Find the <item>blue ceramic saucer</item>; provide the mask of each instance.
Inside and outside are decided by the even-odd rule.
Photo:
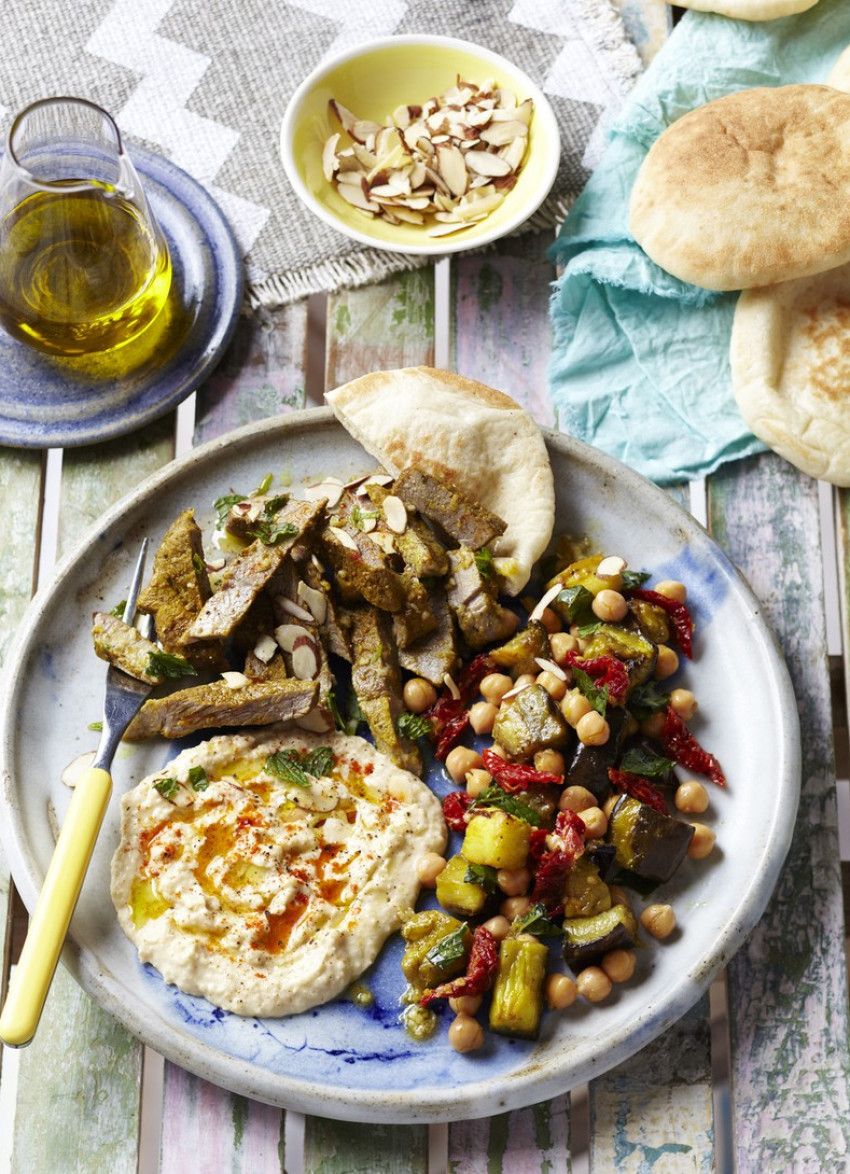
[[[172,290],[165,308],[145,333],[124,348],[131,369],[119,378],[103,370],[103,360],[97,356],[64,358],[42,354],[0,330],[0,444],[17,447],[71,447],[107,440],[130,432],[173,409],[203,382],[223,353],[232,336],[242,304],[243,278],[241,257],[233,233],[218,206],[201,185],[182,170],[161,156],[134,146],[130,152],[152,209],[166,237],[173,264]]]

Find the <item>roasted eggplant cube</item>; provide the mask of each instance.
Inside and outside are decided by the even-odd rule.
[[[627,905],[617,904],[607,910],[591,916],[565,919],[563,923],[564,940],[563,953],[565,962],[575,970],[579,970],[593,963],[614,949],[629,949],[637,943],[638,925],[636,918]]]
[[[594,597],[603,589],[621,590],[622,584],[622,577],[618,575],[600,578],[595,572],[603,556],[597,554],[572,563],[553,577],[547,585],[547,590],[557,583],[564,589],[582,587]],[[569,607],[556,597],[549,606],[557,613],[564,623],[568,625],[577,618],[570,614]]]
[[[565,917],[570,918],[591,916],[609,910],[612,904],[611,893],[608,886],[601,878],[596,863],[585,853],[577,859],[567,875],[563,903]]]
[[[549,694],[541,685],[533,684],[522,690],[513,697],[503,701],[493,727],[493,739],[505,750],[510,759],[529,760],[539,751],[546,748],[560,749],[566,746],[570,737],[571,729]]]
[[[612,791],[608,770],[617,765],[622,740],[628,721],[628,713],[622,708],[615,707],[608,705],[606,713],[610,734],[607,742],[599,746],[579,743],[567,768],[565,783],[570,786],[583,786],[591,792],[601,805]]]
[[[549,951],[545,944],[529,936],[503,939],[499,949],[499,962],[493,989],[489,1013],[489,1026],[495,1033],[527,1039],[537,1039],[543,1009],[545,980]]]
[[[489,866],[498,869],[519,869],[526,865],[532,827],[526,821],[506,812],[494,808],[483,809],[472,816],[467,825],[461,851],[462,856],[471,863]]]
[[[461,855],[455,855],[448,862],[436,880],[436,897],[441,906],[449,913],[460,918],[473,918],[482,914],[488,902],[489,896],[483,885],[465,879],[471,864]]]
[[[671,633],[669,619],[663,607],[649,601],[634,598],[629,600],[629,615],[628,624],[635,627],[649,640],[656,644],[667,644],[671,637]]]
[[[526,673],[536,673],[540,670],[535,658],[551,658],[548,631],[539,620],[530,620],[525,628],[520,631],[504,644],[490,651],[488,655],[500,668],[508,670],[515,678]]]
[[[663,883],[672,877],[686,856],[695,831],[690,823],[663,814],[632,796],[623,795],[613,808],[609,820],[607,839],[615,848],[617,865],[643,878]]]
[[[602,656],[612,656],[618,659],[625,665],[628,675],[630,688],[642,684],[652,675],[657,661],[657,646],[638,631],[614,624],[603,624],[593,635],[581,655],[589,659]]]
[[[438,910],[426,910],[409,917],[402,926],[401,935],[406,943],[401,964],[404,975],[411,987],[419,991],[434,987],[464,970],[472,939],[472,933],[464,923]],[[446,949],[441,956],[439,948],[441,944],[459,943],[463,948],[459,950]]]

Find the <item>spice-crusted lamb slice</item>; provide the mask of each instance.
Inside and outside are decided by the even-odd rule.
[[[394,635],[399,648],[407,647],[437,628],[437,620],[431,608],[431,602],[427,589],[409,569],[405,569],[402,576],[407,592],[407,598],[403,609],[393,614],[393,625]]]
[[[318,694],[318,683],[314,681],[281,680],[277,681],[253,681],[247,680],[238,689],[221,680],[176,691],[163,698],[147,700],[125,734],[125,741],[140,741],[157,735],[169,738],[179,738],[200,729],[240,726],[266,725],[293,720],[305,716],[315,705]]]
[[[336,526],[328,525],[322,533],[322,552],[335,573],[336,588],[344,603],[355,603],[364,599],[373,606],[389,612],[401,611],[408,595],[401,577],[389,564],[388,558],[368,534],[351,525]]]
[[[96,612],[93,617],[92,634],[94,649],[98,657],[106,661],[136,679],[155,685],[168,678],[185,674],[195,675],[195,669],[183,658],[178,658],[171,654],[163,654],[157,644],[147,639],[134,627],[112,613]]]
[[[423,768],[418,746],[398,733],[397,721],[403,710],[401,678],[390,616],[378,609],[362,606],[350,609],[352,659],[352,685],[364,717],[372,733],[378,750],[387,755],[395,765],[419,775]]]
[[[464,638],[471,649],[477,650],[492,642],[503,640],[515,632],[517,625],[517,616],[499,604],[495,587],[478,566],[474,551],[462,545],[458,550],[449,552],[451,571],[449,577],[445,580],[448,602]]]
[[[200,641],[225,638],[233,631],[247,613],[252,603],[273,577],[292,548],[310,534],[324,516],[325,501],[307,502],[292,500],[273,518],[276,534],[273,543],[258,537],[235,558],[223,575],[219,589],[206,603],[186,633],[190,639]]]
[[[168,529],[155,555],[150,579],[141,591],[138,601],[138,610],[153,617],[158,640],[166,652],[183,657],[195,668],[217,670],[228,667],[222,641],[209,641],[202,645],[193,643],[187,636],[188,630],[212,593],[204,555],[201,531],[194,519],[194,511],[188,508],[178,516]]]
[[[439,687],[443,685],[447,674],[454,675],[460,663],[454,622],[442,584],[436,583],[430,586],[429,594],[431,610],[437,622],[437,628],[408,647],[399,647],[399,663],[405,669]]]
[[[393,486],[393,491],[405,504],[436,523],[455,541],[474,550],[484,547],[506,530],[508,524],[479,502],[466,495],[449,482],[409,465],[400,472]]]
[[[392,542],[405,564],[417,578],[443,577],[447,573],[449,564],[446,550],[424,520],[409,511],[403,531],[389,531],[392,535]],[[371,501],[380,508],[388,497],[394,494],[394,487],[373,483],[367,483],[366,490]]]

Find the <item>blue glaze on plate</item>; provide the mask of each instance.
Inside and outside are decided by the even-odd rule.
[[[182,170],[160,156],[134,146],[130,152],[154,214],[166,237],[173,265],[172,287],[166,307],[148,330],[122,350],[135,364],[128,375],[117,378],[101,370],[103,362],[95,356],[64,358],[41,353],[0,330],[0,444],[18,447],[68,447],[103,441],[128,433],[172,410],[206,378],[230,341],[242,306],[243,276],[239,248],[220,209],[204,188]]]

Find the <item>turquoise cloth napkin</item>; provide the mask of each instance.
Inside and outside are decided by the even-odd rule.
[[[728,350],[736,294],[715,294],[681,282],[651,262],[628,232],[628,206],[633,180],[649,147],[665,127],[689,110],[736,89],[801,82],[824,82],[837,58],[850,43],[850,0],[822,0],[808,12],[768,22],[750,23],[689,11],[638,83],[612,129],[605,155],[567,218],[550,253],[564,270],[554,288],[551,311],[554,333],[549,388],[561,429],[607,452],[661,484],[704,477],[725,462],[765,448],[745,427],[732,394]]]

